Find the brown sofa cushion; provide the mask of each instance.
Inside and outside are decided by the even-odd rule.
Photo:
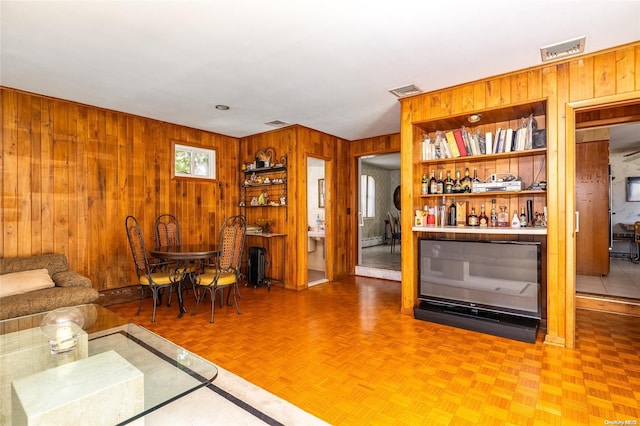
[[[0,297],[4,297],[17,294],[21,294],[37,290],[54,287],[55,285],[46,269],[36,269],[34,270],[28,270],[0,275]]]
[[[43,255],[37,255],[19,258],[4,258],[0,259],[0,274],[38,269],[47,269],[52,277],[57,273],[67,271],[68,269],[68,264],[66,256],[62,254],[45,254]]]

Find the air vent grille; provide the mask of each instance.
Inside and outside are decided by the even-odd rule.
[[[389,90],[391,93],[398,97],[404,97],[421,93],[423,91],[413,84],[409,84],[411,85],[408,85]]]
[[[541,57],[543,62],[550,61],[570,56],[579,54],[584,52],[586,40],[584,36],[547,46],[541,48]]]
[[[289,123],[279,120],[272,120],[274,121],[266,122],[265,124],[270,126],[277,127],[281,127],[289,125]]]

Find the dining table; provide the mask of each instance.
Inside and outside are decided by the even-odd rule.
[[[182,295],[182,284],[187,276],[192,273],[193,267],[193,263],[201,263],[218,255],[219,250],[216,244],[187,244],[182,245],[158,247],[148,251],[150,255],[158,259],[166,261],[175,265],[176,271],[181,271],[182,277],[178,284],[178,292],[179,313],[178,317],[181,318],[186,311]]]

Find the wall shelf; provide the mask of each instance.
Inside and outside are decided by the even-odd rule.
[[[414,226],[411,231],[418,232],[428,232],[449,233],[472,234],[482,234],[505,235],[547,235],[547,228],[537,227],[525,227],[521,228],[501,227],[467,227],[469,226],[461,227],[446,226],[444,227]]]

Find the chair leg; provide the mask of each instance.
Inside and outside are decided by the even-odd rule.
[[[210,323],[214,323],[214,319],[215,299],[215,295],[218,289],[210,289],[211,293],[211,314]]]
[[[229,292],[233,291],[234,301],[237,313],[240,315],[243,313],[240,311],[237,299],[237,295],[236,291],[238,287],[238,283],[237,282],[230,288]]]
[[[139,306],[137,311],[135,315],[138,316],[141,310],[144,298],[144,286],[142,286],[140,287],[141,291],[141,294]]]
[[[155,287],[152,287],[151,290],[152,290],[153,302],[153,309],[152,318],[151,322],[154,323],[155,321],[156,310],[158,297],[159,289]]]

